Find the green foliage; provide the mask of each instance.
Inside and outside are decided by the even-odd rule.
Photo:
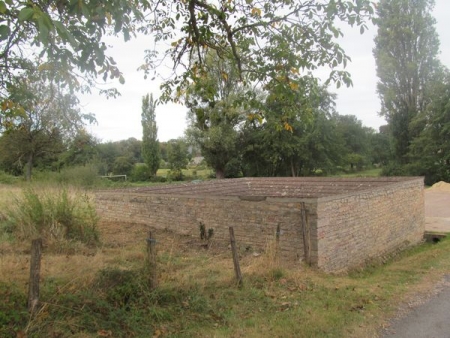
[[[190,124],[187,134],[193,144],[197,145],[206,163],[216,171],[216,178],[223,178],[227,176],[226,167],[231,160],[235,163],[230,163],[228,173],[230,177],[238,174],[234,170],[239,152],[238,147],[239,138],[238,125],[244,120],[245,116],[242,101],[247,88],[239,80],[238,69],[232,61],[220,58],[211,50],[204,55],[205,68],[201,77],[189,87],[185,99],[185,103],[190,110],[189,115]]]
[[[450,146],[448,141],[450,138],[450,73],[447,68],[442,67],[435,75],[430,90],[430,96],[431,100],[424,111],[417,116],[411,123],[411,128],[415,128],[420,130],[419,135],[413,140],[409,149],[409,156],[412,162],[409,166],[409,170],[411,174],[425,176],[425,180],[426,184],[431,185],[439,181],[450,182]]]
[[[74,95],[63,88],[58,87],[53,83],[47,81],[37,72],[28,71],[20,79],[20,84],[8,90],[10,99],[20,103],[20,114],[2,122],[7,128],[0,141],[0,162],[3,162],[3,166],[8,165],[10,170],[18,169],[25,172],[27,180],[31,180],[33,168],[40,162],[41,167],[48,167],[52,162],[56,162],[59,156],[64,150],[64,141],[72,139],[75,135],[76,131],[83,127],[85,123],[96,121],[91,114],[82,114],[78,107],[78,100]]]
[[[69,186],[74,186],[86,188],[91,188],[100,185],[101,178],[99,178],[97,165],[93,164],[86,164],[88,165],[68,167],[61,170],[57,179],[59,183]]]
[[[115,158],[114,163],[112,169],[112,173],[116,175],[130,175],[134,167],[132,161],[129,156],[120,156]]]
[[[62,165],[67,166],[82,166],[86,165],[94,160],[97,156],[97,148],[96,148],[98,141],[84,129],[80,129],[76,134],[74,138],[70,141],[66,151],[60,156],[60,161]]]
[[[142,151],[142,156],[149,170],[151,176],[155,176],[160,164],[160,159],[161,159],[159,143],[157,137],[156,112],[156,103],[153,98],[153,94],[149,95],[148,94],[142,98],[142,106],[141,121],[143,130]]]
[[[18,178],[3,171],[0,171],[0,183],[3,184],[12,184],[17,182],[18,180]]]
[[[170,169],[167,174],[167,177],[166,177],[169,182],[172,181],[181,181],[185,178],[184,177],[183,173],[181,169]]]
[[[77,269],[71,275],[60,277],[47,276],[42,282],[40,296],[42,303],[37,316],[30,320],[26,308],[26,287],[0,281],[0,337],[17,337],[25,331],[29,337],[71,336],[90,337],[98,336],[131,337],[165,336],[170,337],[230,337],[238,335],[249,337],[318,337],[375,336],[377,331],[398,308],[399,304],[413,291],[440,280],[448,273],[450,240],[444,240],[437,244],[423,244],[407,250],[381,264],[372,263],[367,269],[359,269],[346,275],[332,276],[304,268],[300,270],[274,265],[268,265],[266,257],[247,257],[244,261],[246,283],[240,288],[236,288],[229,256],[193,253],[182,249],[178,251],[171,245],[158,253],[158,263],[161,268],[161,282],[156,290],[149,287],[148,271],[140,266],[130,267],[136,260],[136,251],[127,252],[125,247],[116,252],[108,250],[107,257],[128,268],[112,266],[100,269],[94,277],[79,278]]]
[[[203,240],[209,241],[213,236],[214,234],[214,230],[213,228],[209,228],[207,231],[205,225],[203,222],[199,222],[199,225],[200,239]]]
[[[151,176],[152,176],[150,170],[146,164],[135,164],[131,172],[130,178],[132,182],[142,182],[149,181]]]
[[[47,184],[51,186],[57,185],[78,187],[85,188],[101,187],[105,185],[105,181],[101,179],[98,173],[99,169],[97,164],[91,163],[91,164],[68,167],[64,167],[59,172],[47,171],[49,170],[41,171],[37,171],[34,175],[34,181]]]
[[[286,104],[281,98],[272,93],[266,98],[264,121],[257,118],[248,121],[243,129],[242,139],[243,143],[240,147],[242,154],[242,168],[245,176],[300,176],[315,175],[318,171],[325,174],[334,172],[343,161],[347,152],[345,139],[338,127],[338,121],[334,109],[334,96],[327,91],[325,87],[318,86],[316,79],[305,77],[300,87],[296,91],[297,105]]]
[[[237,2],[230,6],[199,1],[186,3],[178,1],[174,4],[177,14],[174,20],[168,8],[158,7],[158,16],[167,20],[159,20],[150,27],[159,40],[173,42],[165,54],[171,56],[175,66],[183,64],[185,55],[195,55],[197,60],[191,60],[186,72],[165,83],[163,99],[180,99],[190,85],[201,79],[207,67],[206,51],[213,50],[221,60],[230,60],[235,64],[239,80],[243,82],[258,83],[263,87],[269,87],[285,98],[286,102],[293,103],[292,89],[298,88],[301,75],[320,66],[329,65],[332,69],[328,81],[335,81],[338,85],[351,83],[348,73],[337,68],[345,65],[349,59],[340,46],[336,43],[336,39],[343,34],[335,24],[337,17],[352,25],[360,26],[361,33],[366,29],[365,21],[374,11],[369,1],[362,0],[338,2],[334,1],[318,2],[307,2],[274,0],[262,3],[250,2]],[[158,54],[149,53],[148,63],[140,68],[150,72],[158,61]],[[173,34],[167,34],[168,29],[173,30],[179,29],[183,33],[174,40]],[[248,103],[251,103],[252,93],[248,91]],[[229,73],[219,75],[227,78]]]
[[[27,300],[26,296],[18,286],[14,284],[13,285],[0,282],[0,298],[3,300],[0,303],[0,336],[5,338],[9,337],[14,338],[16,337],[16,332],[21,331],[26,325],[29,319],[29,315],[26,308]]]
[[[135,31],[137,23],[144,21],[144,12],[149,6],[147,1],[134,1],[118,0],[102,2],[96,1],[82,2],[72,1],[37,2],[11,1],[0,1],[0,64],[2,71],[0,79],[0,87],[3,93],[21,82],[16,77],[25,69],[36,69],[59,86],[89,92],[97,81],[97,77],[100,73],[105,81],[109,78],[125,81],[114,60],[106,54],[107,46],[102,40],[105,35],[117,34],[122,33],[125,40],[129,40]],[[1,108],[6,116],[14,110],[13,105],[4,106],[4,102],[14,102],[14,100],[4,100],[3,94]],[[116,95],[118,91],[112,90],[103,90],[109,95]],[[33,53],[28,53],[29,46],[33,46]],[[80,72],[83,78],[80,82]],[[38,54],[40,59],[35,58]]]
[[[188,163],[188,157],[187,159],[188,153],[187,146],[186,142],[182,139],[177,139],[175,140],[170,140],[168,143],[168,147],[167,151],[168,155],[168,163],[169,161],[171,171],[173,171],[175,176],[181,173],[181,169],[185,169]]]
[[[23,191],[23,197],[15,199],[13,204],[7,210],[5,222],[13,229],[15,235],[21,239],[28,239],[36,236],[40,236],[48,240],[60,240],[78,241],[90,245],[96,245],[99,241],[99,236],[97,228],[98,217],[90,197],[84,193],[70,193],[65,189],[61,189],[57,191],[51,190],[44,192],[38,192],[31,187]]]
[[[226,163],[224,173],[226,178],[237,178],[242,176],[242,173],[241,162],[239,158],[232,158],[231,160]]]
[[[381,176],[408,176],[408,171],[405,165],[402,165],[397,162],[389,162],[387,165],[383,166],[381,174]]]
[[[387,130],[385,130],[387,126],[385,126],[380,128],[380,131],[377,133],[373,133],[370,137],[370,146],[371,150],[370,155],[372,164],[386,165],[392,157],[391,150],[390,136]]]
[[[378,33],[375,39],[374,55],[377,63],[377,73],[379,80],[377,88],[381,101],[381,115],[386,117],[393,140],[394,160],[402,164],[409,163],[408,150],[413,139],[418,136],[419,129],[411,128],[412,121],[423,112],[430,99],[429,95],[429,86],[434,72],[439,65],[437,58],[439,46],[438,36],[435,29],[435,20],[431,14],[435,1],[429,0],[410,1],[406,0],[382,0],[377,7],[377,16]]]

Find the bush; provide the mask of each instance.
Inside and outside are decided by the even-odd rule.
[[[240,177],[242,176],[241,163],[238,159],[234,158],[235,159],[232,159],[226,164],[225,169],[225,177],[228,178],[235,178]]]
[[[62,169],[58,172],[46,171],[37,171],[33,176],[33,181],[35,181],[53,184],[55,183],[60,184],[76,186],[80,187],[87,188],[103,185],[102,182],[103,180],[99,177],[98,172],[98,167],[92,163],[87,165],[83,166],[82,165],[70,167],[66,167]]]
[[[99,237],[97,228],[98,216],[89,196],[84,193],[71,193],[70,195],[66,189],[38,193],[31,188],[24,191],[22,198],[16,198],[13,204],[7,212],[1,228],[14,234],[21,239],[30,239],[36,236],[40,236],[47,240],[69,240],[78,241],[88,245],[96,245],[99,241]]]
[[[381,176],[406,176],[408,175],[407,168],[397,163],[391,162],[384,166],[381,173]]]
[[[101,179],[98,174],[98,167],[92,164],[84,166],[78,166],[65,168],[61,170],[59,177],[59,183],[68,184],[81,187],[93,187],[100,184]]]
[[[130,178],[132,182],[142,182],[149,181],[151,177],[151,175],[150,170],[146,164],[136,164],[131,172],[131,176]]]
[[[0,183],[5,184],[11,184],[17,182],[18,178],[3,171],[0,171]]]
[[[170,181],[182,181],[183,179],[183,174],[181,169],[173,169],[169,171],[167,175],[167,180]]]
[[[165,183],[167,181],[166,177],[158,176],[153,176],[150,180],[151,182],[156,183]]]

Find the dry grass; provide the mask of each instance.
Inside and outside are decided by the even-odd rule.
[[[131,271],[139,280],[146,256],[145,247],[149,229],[141,225],[99,223],[102,245],[94,250],[80,246],[70,254],[56,254],[46,247],[42,260],[42,283],[44,302],[42,316],[27,324],[30,332],[37,336],[56,334],[68,335],[69,327],[79,337],[96,337],[100,329],[115,330],[107,327],[120,320],[136,320],[122,325],[110,334],[116,336],[144,335],[149,326],[155,335],[170,337],[301,337],[343,336],[348,337],[376,337],[379,331],[396,312],[399,304],[403,304],[402,311],[423,300],[428,292],[450,269],[450,241],[444,241],[436,245],[424,245],[398,256],[391,262],[347,275],[333,276],[320,273],[301,264],[286,264],[277,254],[275,240],[268,240],[266,251],[257,256],[242,251],[241,266],[245,284],[240,288],[236,285],[229,245],[214,239],[209,250],[204,249],[200,239],[158,230],[152,232],[157,241],[159,278],[159,288],[152,292],[142,290],[139,296],[146,300],[143,309],[131,302],[130,309],[122,313],[124,305],[116,301],[117,294],[99,286],[99,272],[111,269]],[[29,243],[5,242],[0,242],[0,284],[15,285],[26,294],[29,266]],[[77,309],[81,308],[87,311],[92,306],[96,313],[117,313],[106,321],[99,317],[83,319]],[[11,193],[0,188],[0,198]],[[116,292],[122,292],[127,285],[118,285]],[[137,282],[131,285],[133,289],[143,286]],[[109,301],[107,309],[98,302]]]

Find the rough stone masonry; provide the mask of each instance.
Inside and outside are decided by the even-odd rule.
[[[340,178],[242,178],[117,190],[105,190],[96,192],[96,208],[103,221],[147,225],[156,229],[166,229],[187,235],[198,236],[200,222],[213,229],[215,241],[228,241],[228,227],[233,225],[237,243],[252,250],[264,250],[275,237],[275,233],[279,227],[279,252],[287,259],[294,261],[303,261],[326,272],[339,272],[364,265],[367,261],[384,256],[422,241],[425,227],[423,177]]]

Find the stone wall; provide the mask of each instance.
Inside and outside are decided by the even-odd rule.
[[[282,255],[288,259],[295,260],[302,259],[304,254],[302,237],[301,214],[301,204],[299,200],[272,198],[243,200],[238,197],[204,197],[155,195],[138,193],[114,192],[104,192],[96,193],[96,200],[97,210],[103,221],[144,224],[156,229],[167,229],[182,234],[194,236],[199,236],[199,225],[201,221],[207,229],[214,228],[214,240],[229,243],[229,227],[233,226],[238,245],[249,250],[261,251],[266,249],[269,244],[274,241],[278,224],[281,231],[279,243],[279,249]],[[314,203],[307,203],[306,207],[314,211]],[[309,221],[313,223],[315,215],[309,212]]]
[[[265,250],[269,244],[274,242],[277,225],[281,230],[279,250],[286,259],[296,261],[304,259],[303,231],[301,207],[305,207],[311,244],[310,257],[311,264],[327,272],[337,272],[360,266],[368,261],[422,241],[425,223],[424,212],[423,178],[344,179],[308,179],[284,179],[268,179],[260,181],[250,179],[224,180],[209,184],[159,187],[142,190],[101,191],[96,194],[97,210],[103,221],[142,224],[158,229],[166,229],[186,235],[199,236],[199,223],[204,223],[205,227],[214,229],[214,240],[223,243],[229,243],[229,226],[234,226],[236,239],[241,248],[256,251]],[[303,193],[308,185],[308,197],[295,196],[290,198],[286,191],[293,195],[297,190]],[[314,196],[312,192],[314,187],[321,193]]]
[[[351,195],[319,198],[318,203],[318,212],[317,230],[319,255],[317,265],[322,270],[335,272],[362,265],[368,261],[422,241],[425,227],[423,181],[422,178],[396,183]]]

